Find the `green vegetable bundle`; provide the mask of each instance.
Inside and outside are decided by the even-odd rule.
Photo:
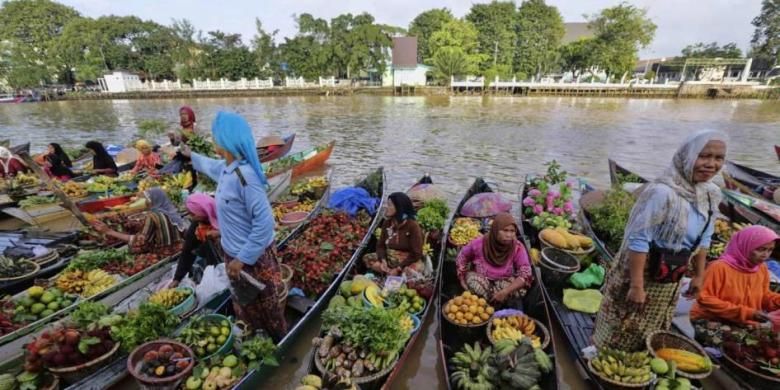
[[[276,367],[280,364],[275,356],[275,354],[277,347],[273,340],[268,337],[256,336],[248,340],[243,341],[240,346],[240,356],[248,362],[247,369],[258,369],[262,363],[263,364]]]
[[[56,197],[52,196],[43,196],[33,195],[35,196],[30,196],[20,201],[19,202],[19,206],[24,209],[34,207],[32,206],[48,204],[53,204],[57,202]]]
[[[180,323],[179,317],[169,311],[163,306],[146,302],[140,305],[139,310],[132,311],[127,314],[122,322],[111,327],[111,335],[113,339],[121,343],[123,351],[131,351],[141,344],[171,334]]]
[[[106,250],[83,251],[79,252],[74,259],[71,260],[65,271],[79,270],[82,271],[88,271],[104,267],[106,265],[113,262],[124,262],[131,258],[131,257],[127,249],[104,249]]]
[[[202,155],[212,157],[216,155],[214,150],[213,143],[207,139],[203,136],[196,133],[191,135],[190,134],[186,144],[191,148],[192,151]]]
[[[434,208],[422,207],[417,213],[417,220],[423,231],[434,231],[441,230],[444,225],[446,217],[442,217],[438,211]]]
[[[334,306],[325,311],[323,315],[323,329],[335,327],[341,331],[344,340],[351,345],[359,345],[374,353],[381,354],[391,354],[400,350],[405,344],[409,334],[402,329],[399,320],[402,313],[398,310],[388,310],[384,308],[376,307],[369,308],[345,306]]]
[[[614,187],[607,191],[601,204],[588,210],[592,221],[593,227],[596,232],[605,242],[608,248],[615,252],[619,249],[623,238],[625,228],[631,211],[636,200],[633,194],[618,187]]]

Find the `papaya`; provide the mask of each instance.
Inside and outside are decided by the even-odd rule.
[[[592,239],[589,237],[582,235],[578,235],[576,236],[579,241],[579,246],[583,249],[589,249],[592,247],[593,243]]]
[[[542,230],[540,234],[541,238],[548,243],[553,246],[559,248],[566,249],[568,246],[566,239],[558,232],[552,229],[547,228]]]
[[[575,250],[579,248],[580,246],[579,240],[577,239],[575,235],[571,234],[568,230],[562,227],[558,227],[554,229],[565,239],[567,244],[566,247],[568,249]]]

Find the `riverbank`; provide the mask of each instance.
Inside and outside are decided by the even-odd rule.
[[[57,99],[62,100],[160,99],[181,98],[244,97],[305,96],[345,96],[360,95],[383,96],[422,96],[477,95],[514,96],[572,96],[595,97],[652,98],[719,99],[780,99],[780,87],[772,87],[743,83],[707,83],[693,82],[677,84],[609,84],[595,83],[591,84],[497,83],[485,87],[483,83],[464,83],[456,83],[450,87],[424,86],[380,87],[320,87],[300,88],[278,87],[259,89],[196,89],[146,90],[115,93],[100,92],[67,94]]]

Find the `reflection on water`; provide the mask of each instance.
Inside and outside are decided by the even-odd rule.
[[[29,104],[0,104],[0,138],[10,138],[16,143],[31,140],[34,150],[42,150],[46,143],[56,141],[66,145],[82,144],[91,139],[112,143],[127,143],[135,137],[138,124],[145,119],[165,119],[173,130],[178,127],[178,107],[187,104],[195,109],[199,131],[206,131],[218,110],[232,110],[246,116],[258,135],[269,133],[297,133],[295,150],[336,139],[337,146],[330,160],[336,171],[336,184],[348,182],[372,168],[382,164],[387,170],[391,191],[406,188],[425,171],[446,190],[453,205],[476,176],[484,176],[505,191],[515,190],[525,174],[542,171],[544,162],[555,158],[568,171],[585,177],[597,184],[608,183],[607,157],[611,157],[643,175],[652,177],[665,167],[676,147],[687,134],[703,129],[718,129],[730,134],[729,157],[755,167],[780,174],[772,144],[780,143],[780,102],[751,100],[725,101],[547,97],[543,98],[479,97],[356,97],[300,97],[90,101]],[[399,388],[433,388],[437,385],[435,342],[435,316],[430,316],[419,345],[399,383]],[[272,381],[272,388],[295,387],[291,382],[300,377],[308,364],[308,345],[317,328],[313,323]],[[567,352],[562,348],[557,356],[565,356]]]

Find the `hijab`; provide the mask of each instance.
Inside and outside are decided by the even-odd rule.
[[[721,258],[724,262],[736,270],[747,273],[754,273],[758,271],[761,264],[753,264],[749,258],[751,253],[758,248],[780,238],[773,230],[763,226],[749,226],[737,232],[731,237],[724,253]]]
[[[264,186],[268,184],[258,156],[253,135],[251,128],[245,119],[238,114],[221,111],[217,115],[212,124],[212,132],[215,143],[223,149],[230,153],[238,161],[244,161],[249,164],[257,175],[260,181]]]
[[[151,211],[161,213],[167,216],[170,221],[181,231],[186,230],[188,223],[180,215],[175,205],[170,200],[165,192],[160,187],[154,187],[145,191],[144,195],[151,205],[150,207]]]
[[[141,139],[137,141],[136,141],[134,147],[138,150],[142,152],[146,151],[150,151],[153,149],[152,148],[149,142],[145,140]]]
[[[509,213],[503,212],[496,215],[493,219],[490,230],[487,236],[483,238],[483,250],[486,260],[494,266],[502,266],[510,259],[515,249],[516,240],[513,239],[509,244],[504,243],[499,240],[499,232],[508,226],[514,225],[517,232],[520,231],[513,217]]]
[[[182,112],[186,113],[187,117],[185,120],[180,117],[180,124],[182,128],[189,128],[193,127],[196,120],[195,114],[192,108],[188,106],[182,106],[179,111],[181,116]]]
[[[113,159],[108,153],[105,149],[102,144],[96,141],[88,141],[85,146],[93,151],[95,154],[93,157],[93,169],[104,169],[111,168],[118,171],[116,164]]]
[[[216,210],[216,202],[211,196],[201,193],[195,193],[186,198],[186,208],[194,215],[207,218],[212,228],[219,229]]]
[[[59,159],[66,167],[72,167],[72,163],[68,155],[58,143],[52,143],[48,144],[51,145],[54,150],[54,153]]]
[[[15,156],[13,154],[7,147],[0,146],[0,165],[2,168],[2,173],[7,174],[11,161],[15,159],[21,163],[23,163],[22,160]]]
[[[709,141],[721,141],[727,144],[727,137],[722,133],[711,131],[704,131],[692,135],[678,148],[673,157],[671,165],[665,170],[664,174],[657,178],[643,189],[632,210],[625,231],[625,236],[650,229],[651,237],[668,245],[670,250],[679,251],[684,249],[696,251],[696,248],[683,248],[683,242],[687,234],[689,206],[705,216],[716,211],[721,199],[720,189],[711,181],[695,183],[693,170],[699,155]],[[624,246],[628,241],[624,239]]]
[[[389,195],[388,198],[393,204],[396,210],[396,212],[393,218],[400,223],[411,218],[412,220],[416,219],[416,211],[410,198],[405,193],[401,192],[396,192]]]

